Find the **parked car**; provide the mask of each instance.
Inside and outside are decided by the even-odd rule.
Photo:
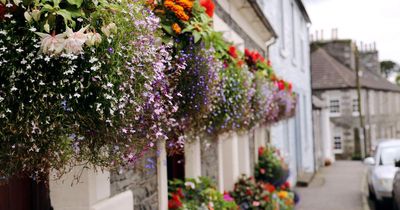
[[[400,170],[397,170],[393,183],[393,210],[400,210]],[[399,168],[400,168],[400,161],[399,159],[396,163],[396,167]]]
[[[377,203],[381,203],[381,201],[388,200],[392,200],[393,181],[396,173],[398,169],[395,166],[395,162],[400,159],[400,140],[389,140],[385,141],[381,141],[376,148],[374,157],[369,157],[364,160],[364,162],[368,167],[367,178],[370,198],[376,199]]]

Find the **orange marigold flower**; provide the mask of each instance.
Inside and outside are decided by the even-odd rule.
[[[187,15],[183,9],[184,8],[178,5],[175,5],[175,9],[171,10],[174,11],[175,15],[181,20],[184,21],[188,21],[190,17]],[[182,10],[177,8],[180,8],[178,7],[182,8]]]
[[[181,6],[185,9],[189,11],[190,10],[191,10],[193,6],[193,2],[190,0],[176,0],[176,4],[180,5]]]
[[[167,9],[172,10],[173,10],[174,6],[175,6],[174,2],[170,0],[166,0],[165,2],[164,0],[164,5]]]
[[[180,26],[178,25],[180,24],[174,23],[173,22],[172,27],[173,31],[177,34],[180,34],[181,32],[182,31]]]

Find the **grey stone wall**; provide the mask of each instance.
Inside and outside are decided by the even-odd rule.
[[[201,165],[201,175],[209,177],[217,183],[218,177],[218,143],[217,139],[210,139],[206,140],[202,140],[201,143],[201,160],[202,158]]]
[[[380,65],[378,51],[374,50],[376,51],[370,51],[360,52],[360,69],[363,70],[369,70],[376,73],[380,75],[381,74],[380,69]]]
[[[352,42],[351,40],[333,40],[329,41],[324,41],[312,43],[315,45],[321,47],[325,50],[332,56],[336,59],[341,63],[345,65],[351,69],[355,69],[355,46]]]
[[[365,135],[367,136],[367,148],[372,145],[373,138],[372,132],[374,132],[374,139],[400,138],[400,127],[397,125],[400,118],[400,111],[390,111],[388,110],[390,106],[398,106],[395,100],[388,100],[388,97],[398,97],[399,93],[393,93],[389,96],[387,92],[384,92],[385,96],[381,99],[376,93],[373,99],[376,102],[374,114],[370,114],[369,100],[363,99],[362,110],[367,114],[363,116],[365,125],[369,127],[366,131]],[[337,117],[331,116],[330,120],[334,126],[342,129],[343,145],[343,154],[335,155],[339,159],[351,159],[355,153],[359,153],[356,149],[360,149],[356,142],[354,129],[360,127],[360,120],[358,115],[353,115],[352,110],[352,100],[355,96],[350,92],[355,90],[348,89],[339,91],[341,111],[341,115]],[[314,91],[313,94],[318,97],[327,96],[329,97],[332,93],[329,91]],[[379,107],[382,103],[388,106],[383,109],[383,113],[379,111]],[[335,98],[339,95],[336,90]],[[374,131],[372,130],[373,126],[375,126]],[[386,103],[392,103],[389,105]]]
[[[116,172],[112,172],[110,180],[111,182],[111,194],[113,195],[129,190],[133,191],[134,205],[134,210],[158,210],[158,193],[157,170],[157,159],[155,151],[152,154],[148,154],[137,163],[133,169],[127,170],[120,174]]]

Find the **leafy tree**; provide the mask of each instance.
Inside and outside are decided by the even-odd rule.
[[[399,72],[400,70],[400,65],[390,60],[380,61],[381,72],[387,79],[391,73]]]
[[[400,86],[400,75],[397,75],[396,78],[395,82],[396,80],[396,84]]]

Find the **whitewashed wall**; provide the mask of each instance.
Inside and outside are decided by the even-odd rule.
[[[277,74],[286,80],[292,82],[294,91],[299,94],[299,99],[297,112],[298,118],[282,122],[272,127],[271,134],[273,144],[277,145],[289,159],[291,171],[291,183],[296,181],[297,171],[310,172],[314,172],[314,160],[312,126],[311,86],[310,75],[310,55],[308,31],[307,23],[296,3],[294,0],[265,0],[264,5],[264,11],[272,25],[278,34],[278,38],[275,44],[271,46],[269,51],[271,60],[273,67]]]

